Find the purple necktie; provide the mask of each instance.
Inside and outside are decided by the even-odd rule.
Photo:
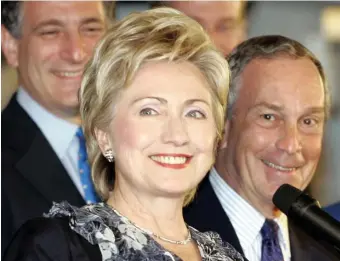
[[[276,222],[272,220],[266,219],[265,223],[261,229],[262,241],[261,261],[282,261],[284,260],[282,252],[279,243],[278,236],[278,232],[279,228]]]

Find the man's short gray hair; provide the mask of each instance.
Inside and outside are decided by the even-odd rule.
[[[320,62],[313,53],[300,43],[292,39],[278,35],[268,35],[266,36],[261,36],[248,39],[236,47],[227,58],[230,67],[231,75],[231,79],[228,100],[228,109],[227,118],[230,119],[233,114],[233,108],[237,99],[242,79],[242,73],[247,64],[256,59],[275,59],[284,56],[294,58],[292,59],[306,58],[312,61],[318,70],[323,83],[325,98],[325,115],[328,116],[330,112],[330,96],[325,75],[324,70]]]

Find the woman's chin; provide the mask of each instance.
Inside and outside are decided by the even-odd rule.
[[[169,186],[165,187],[158,187],[157,189],[162,196],[175,199],[184,199],[185,196],[197,186],[170,186],[172,187]]]

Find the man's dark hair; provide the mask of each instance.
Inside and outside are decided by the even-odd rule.
[[[22,1],[1,1],[1,24],[5,26],[7,30],[11,33],[11,35],[17,38],[20,36],[20,28],[22,16],[21,11]]]
[[[1,24],[5,26],[8,31],[16,38],[19,38],[21,34],[22,12],[22,8],[24,1],[1,1]],[[104,10],[109,21],[110,22],[114,20],[115,16],[115,1],[103,1],[104,6]]]

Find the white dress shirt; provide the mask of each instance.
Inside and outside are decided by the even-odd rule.
[[[76,132],[79,126],[66,121],[54,115],[47,110],[35,101],[23,88],[19,88],[17,94],[17,101],[28,114],[42,132],[45,137],[53,149],[68,173],[71,179],[82,196],[84,197],[84,193],[81,182],[78,167],[78,159],[79,141],[76,136]]]
[[[262,237],[260,231],[265,221],[265,217],[261,214],[231,188],[222,178],[217,172],[214,167],[210,172],[209,180],[216,195],[233,226],[237,235],[246,258],[250,261],[261,261],[261,255]],[[281,250],[285,261],[290,261],[291,255],[289,239],[289,235],[287,217],[282,213],[279,218],[275,219],[279,226],[279,231],[278,236]]]

